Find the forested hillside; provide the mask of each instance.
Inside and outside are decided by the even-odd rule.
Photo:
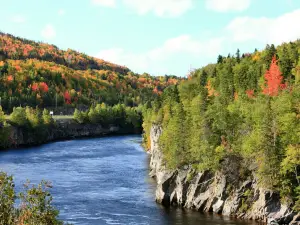
[[[66,51],[60,50],[56,46],[32,41],[12,36],[8,34],[0,33],[0,100],[3,110],[11,112],[14,106],[29,106],[34,107],[38,106],[42,108],[71,105],[75,108],[81,105],[89,106],[93,104],[102,103],[113,105],[120,103],[132,107],[152,100],[163,91],[163,89],[171,84],[176,84],[179,80],[173,76],[160,76],[154,77],[145,73],[141,75],[135,73],[124,67],[92,57],[86,55],[70,49]]]
[[[226,158],[230,160],[239,158],[241,162],[240,179],[243,180],[254,172],[262,187],[280,191],[282,201],[293,204],[296,211],[300,211],[300,72],[300,41],[289,43],[285,43],[277,47],[268,45],[263,51],[241,54],[238,49],[235,55],[219,56],[216,63],[208,65],[191,73],[188,80],[172,87],[168,87],[158,99],[152,102],[152,106],[144,110],[144,118],[145,142],[149,148],[150,142],[149,136],[151,124],[160,124],[163,131],[159,141],[168,168],[176,168],[189,164],[199,171],[208,170],[218,171],[221,163]]]

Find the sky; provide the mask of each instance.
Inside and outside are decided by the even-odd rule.
[[[4,0],[0,0],[0,31],[37,41],[53,44],[64,50],[70,48],[117,64],[124,65],[133,71],[139,73],[147,72],[152,75],[168,75],[186,76],[191,69],[199,68],[209,63],[215,63],[219,54],[226,55],[235,53],[238,47],[242,52],[253,52],[255,48],[262,49],[268,44],[279,44],[300,38],[300,0]]]

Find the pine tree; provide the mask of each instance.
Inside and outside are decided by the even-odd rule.
[[[54,122],[54,121],[48,110],[45,108],[43,111],[42,117],[43,119],[44,124],[49,125],[53,124]]]
[[[91,107],[88,113],[88,118],[91,123],[98,123],[99,122],[97,114],[94,108],[92,107]]]
[[[272,43],[271,47],[270,45],[267,45],[265,50],[265,54],[263,58],[265,64],[267,69],[271,68],[270,67],[270,63],[271,63],[274,56],[276,56],[276,54],[277,52],[275,47]]]
[[[183,107],[181,103],[176,103],[172,108],[172,117],[169,119],[168,124],[165,128],[160,138],[160,142],[168,167],[172,168],[176,168],[184,163],[187,156],[185,152],[185,142],[186,138],[185,131],[185,119]]]
[[[10,121],[11,121],[16,124],[20,126],[24,126],[28,124],[28,122],[26,116],[25,109],[21,107],[16,107],[18,108],[13,108],[13,111],[10,116]]]
[[[291,78],[293,65],[293,62],[290,57],[289,54],[288,50],[286,46],[284,46],[282,52],[280,56],[279,62],[280,68],[282,72],[283,77],[291,82]]]
[[[223,56],[219,55],[217,61],[218,64],[221,64],[223,61]]]
[[[5,122],[5,115],[3,111],[1,105],[0,107],[0,129],[2,127],[4,122]]]
[[[240,55],[240,51],[241,50],[237,49],[236,56],[237,63],[240,63],[241,58]]]

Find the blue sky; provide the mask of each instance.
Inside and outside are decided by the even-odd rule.
[[[0,31],[35,40],[54,44],[63,49],[69,48],[119,64],[128,66],[132,71],[140,73],[147,72],[153,75],[175,74],[181,76],[185,76],[191,67],[197,68],[216,61],[218,54],[235,53],[238,47],[243,52],[252,52],[255,48],[262,49],[268,43],[278,44],[300,38],[300,0],[294,0],[78,0],[74,1],[68,0],[0,0]]]

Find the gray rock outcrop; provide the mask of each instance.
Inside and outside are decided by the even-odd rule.
[[[156,201],[166,206],[175,205],[200,211],[211,212],[250,220],[254,220],[277,224],[288,224],[292,225],[299,224],[299,212],[297,215],[286,205],[282,204],[278,193],[265,189],[259,187],[257,181],[251,176],[242,182],[236,182],[234,175],[236,170],[234,163],[230,166],[233,171],[228,171],[230,168],[224,170],[216,173],[213,173],[209,171],[199,172],[194,171],[189,165],[173,170],[167,169],[164,163],[163,156],[159,146],[159,138],[162,132],[161,126],[153,125],[150,132],[151,144],[149,151],[151,155],[150,166],[150,176],[155,177],[157,182],[156,197]]]

